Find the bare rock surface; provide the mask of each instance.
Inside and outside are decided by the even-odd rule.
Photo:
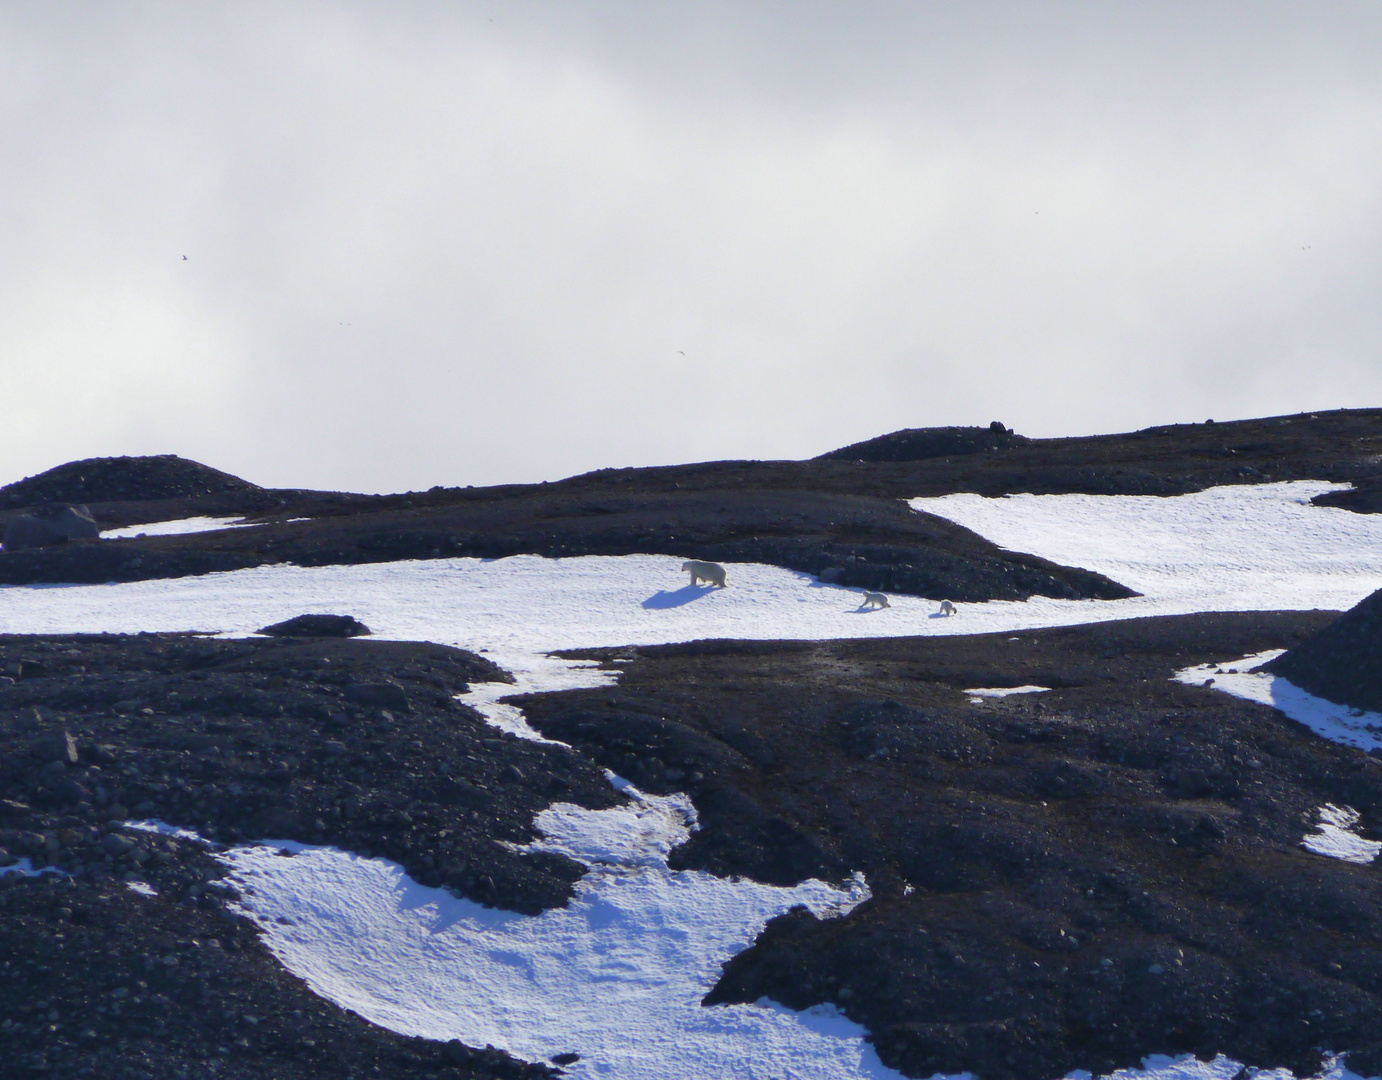
[[[987,427],[944,427],[901,430],[823,454],[818,460],[834,460],[868,462],[907,462],[1009,449],[1032,441],[1007,430],[1001,422],[996,421]]]
[[[174,455],[144,457],[111,457],[86,459],[61,465],[36,475],[0,487],[0,509],[6,510],[54,502],[103,503],[121,501],[158,501],[261,492],[258,486],[229,474]]]

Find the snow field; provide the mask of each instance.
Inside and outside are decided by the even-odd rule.
[[[551,650],[677,642],[704,638],[816,639],[1000,632],[1136,617],[1222,610],[1345,609],[1382,585],[1382,516],[1309,506],[1309,497],[1340,485],[1296,482],[1216,489],[1179,497],[1019,496],[997,499],[963,496],[913,501],[913,505],[964,524],[1008,547],[1100,571],[1146,594],[1118,601],[1068,601],[1045,598],[960,605],[956,617],[937,617],[934,600],[893,595],[890,609],[860,611],[858,590],[822,584],[807,575],[760,564],[732,564],[727,589],[685,586],[678,558],[649,555],[555,559],[524,555],[498,560],[454,559],[308,568],[286,565],[178,579],[89,586],[29,586],[0,588],[0,629],[10,633],[117,632],[192,630],[240,634],[308,611],[354,614],[384,638],[431,641],[501,654],[527,666]]]
[[[1248,486],[1223,486],[1181,496],[1012,495],[996,499],[967,494],[910,500],[909,506],[962,524],[1004,548],[1041,556],[1058,563],[1100,572],[1144,594],[1144,599],[1114,603],[1160,609],[1145,614],[1197,611],[1347,609],[1382,585],[1382,516],[1309,505],[1312,497],[1350,486],[1316,481],[1300,481]]]

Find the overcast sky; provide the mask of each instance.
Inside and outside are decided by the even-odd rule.
[[[740,457],[804,457],[902,427],[1001,422],[1041,437],[1382,403],[1382,6],[1375,3],[649,3],[8,3],[0,18],[0,484],[82,456],[176,452],[265,484],[374,491],[557,478],[591,468]]]

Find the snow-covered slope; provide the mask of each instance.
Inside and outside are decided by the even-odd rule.
[[[1146,595],[1144,601],[1123,601],[1130,607],[1189,610],[1272,610],[1349,608],[1382,584],[1382,516],[1309,505],[1311,497],[1348,487],[1324,482],[1301,481],[1250,486],[1225,486],[1177,497],[1066,495],[1015,495],[992,499],[968,494],[912,500],[910,506],[957,522],[1006,548],[1038,555],[1062,564],[1098,571]]]
[[[828,1007],[798,1013],[772,1005],[702,1008],[700,1002],[725,960],[750,944],[769,918],[801,904],[823,917],[846,912],[868,895],[861,881],[844,891],[813,880],[788,889],[667,868],[666,856],[685,836],[694,811],[685,797],[637,796],[631,806],[595,812],[558,803],[536,819],[544,838],[532,848],[565,853],[591,867],[570,906],[532,918],[489,909],[413,883],[396,865],[329,849],[277,842],[296,857],[277,858],[272,847],[241,847],[228,854],[236,881],[252,890],[245,903],[264,929],[270,946],[317,991],[385,1027],[423,1037],[495,1044],[534,1061],[572,1050],[581,1054],[572,1075],[657,1080],[667,1077],[898,1077],[880,1064],[859,1027]]]

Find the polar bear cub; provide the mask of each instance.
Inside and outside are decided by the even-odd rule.
[[[700,579],[709,582],[713,585],[722,588],[727,587],[726,580],[726,571],[724,567],[716,563],[696,560],[688,560],[682,564],[681,569],[690,573],[690,583],[693,587]]]
[[[950,600],[946,599],[941,602],[938,614],[945,616],[952,616],[956,614],[956,607]]]
[[[891,607],[886,595],[880,592],[864,591],[861,607],[867,607],[877,609]]]

